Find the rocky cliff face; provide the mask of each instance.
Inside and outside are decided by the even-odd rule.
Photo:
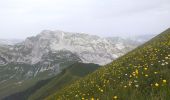
[[[133,49],[142,43],[140,43],[136,41],[128,39],[124,39],[117,37],[102,38],[97,36],[85,34],[83,33],[72,33],[60,31],[53,31],[45,30],[36,36],[27,38],[26,40],[22,42],[15,45],[4,45],[0,46],[0,65],[2,66],[11,63],[22,63],[32,65],[30,66],[40,64],[44,69],[48,70],[47,64],[51,66],[55,69],[56,64],[60,66],[60,62],[70,61],[72,62],[77,61],[75,62],[92,63],[103,65],[111,62],[111,61]],[[53,70],[50,67],[49,70]]]
[[[113,60],[138,46],[141,43],[128,39],[123,39],[118,37],[102,38],[97,36],[80,33],[72,33],[60,31],[53,31],[45,30],[36,36],[27,38],[26,40],[22,42],[15,45],[4,45],[0,46],[0,65],[3,66],[12,63],[27,64],[31,66],[40,66],[36,68],[39,68],[38,73],[39,71],[41,72],[49,70],[54,70],[55,68],[55,71],[60,70],[65,67],[60,68],[59,66],[63,66],[63,62],[66,63],[72,62],[73,63],[75,62],[92,63],[103,65],[109,63]],[[48,66],[50,65],[51,67]]]
[[[131,42],[133,41],[117,38],[101,38],[97,36],[88,35],[86,34],[76,33],[72,33],[60,31],[50,31],[46,30],[44,31],[43,31],[38,35],[34,37],[30,37],[28,38],[23,42],[19,44],[6,48],[7,50],[2,53],[1,51],[1,56],[7,55],[3,53],[7,52],[10,57],[11,55],[11,58],[7,57],[3,58],[5,59],[9,62],[20,62],[24,63],[35,64],[41,61],[43,56],[44,55],[48,55],[49,52],[68,51],[75,54],[76,55],[85,63],[91,63],[102,64],[100,65],[106,64],[110,62],[116,58],[124,54],[138,45],[140,44],[135,44]]]

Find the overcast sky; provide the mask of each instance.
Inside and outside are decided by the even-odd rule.
[[[170,0],[0,0],[0,38],[25,38],[29,36],[35,35],[39,33],[43,30],[49,29],[50,30],[60,30],[72,32],[83,32],[91,34],[95,34],[101,36],[110,36],[123,35],[121,36],[130,35],[153,34],[157,34],[166,29],[170,27]]]

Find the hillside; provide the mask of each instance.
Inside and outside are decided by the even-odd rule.
[[[109,64],[103,67],[102,67],[93,73],[84,78],[77,81],[73,84],[62,89],[62,91],[53,94],[47,98],[45,99],[48,100],[88,100],[117,100],[115,99],[124,100],[170,100],[170,29],[168,29],[148,42],[116,60]]]
[[[27,100],[28,98],[32,100],[40,100],[45,97],[46,97],[50,94],[54,93],[59,90],[65,86],[69,84],[73,81],[85,76],[86,75],[94,71],[99,68],[99,66],[95,64],[87,64],[79,63],[75,63],[67,68],[58,75],[52,78],[45,80],[40,81],[36,84],[33,86],[29,88],[24,91],[16,93],[5,98],[2,100]]]
[[[22,91],[28,88],[33,85],[37,82],[41,80],[47,79],[52,77],[58,74],[64,69],[69,66],[75,63],[79,62],[79,58],[75,55],[69,52],[65,52],[61,51],[57,53],[53,53],[49,55],[48,55],[46,59],[48,59],[49,63],[46,62],[47,60],[45,60],[36,64],[29,64],[13,62],[2,65],[0,65],[0,99],[1,99],[6,96],[10,95],[14,93]],[[3,61],[6,62],[6,60]],[[1,56],[0,58],[1,60]],[[2,58],[3,60],[3,57]]]
[[[11,94],[22,91],[38,82],[38,81],[47,79],[59,74],[62,70],[75,63],[79,62],[86,63],[103,64],[110,63],[111,61],[133,49],[142,43],[140,42],[129,39],[125,39],[120,37],[116,37],[104,38],[98,36],[85,34],[86,33],[76,33],[60,31],[55,31],[45,30],[35,36],[29,37],[20,43],[14,45],[10,45],[6,42],[0,43],[0,99]]]
[[[90,61],[87,62],[93,62],[106,63],[108,58],[110,63],[114,58],[110,55],[115,55],[119,56],[124,54],[142,43],[140,43],[135,40],[127,39],[123,39],[119,37],[102,38],[97,36],[94,36],[82,33],[72,33],[60,31],[43,31],[38,35],[34,37],[30,37],[21,43],[14,45],[0,45],[0,99],[17,92],[21,93],[20,92],[36,84],[36,82],[50,78],[60,73],[64,69],[74,63],[79,62],[84,62],[83,58]],[[81,42],[85,40],[87,42]],[[32,62],[32,60],[35,61],[37,62]]]

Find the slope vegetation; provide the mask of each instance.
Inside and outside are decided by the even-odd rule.
[[[132,51],[116,60],[109,64],[103,67],[102,67],[93,73],[84,78],[77,81],[69,86],[67,86],[61,91],[55,93],[46,98],[48,100],[117,100],[115,99],[124,100],[170,100],[170,29],[168,29],[148,42]]]
[[[26,99],[33,100],[41,100],[46,97],[50,94],[54,93],[59,90],[63,88],[65,86],[69,84],[73,81],[85,76],[86,75],[94,71],[99,68],[99,66],[95,64],[87,64],[79,63],[75,63],[64,70],[63,72],[56,76],[52,78],[45,80],[40,81],[35,85],[29,88],[24,91],[16,93],[5,98],[3,99],[6,100],[28,100]]]

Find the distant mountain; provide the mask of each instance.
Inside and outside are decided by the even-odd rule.
[[[46,30],[44,31],[43,31],[38,35],[34,37],[31,37],[27,38],[24,42],[2,49],[5,49],[1,55],[9,62],[17,62],[22,63],[35,64],[43,60],[43,56],[48,54],[49,52],[53,53],[61,51],[64,51],[73,53],[78,56],[81,60],[82,62],[87,63],[106,64],[110,62],[114,59],[122,55],[136,47],[141,43],[136,42],[132,42],[131,40],[119,38],[120,37],[106,38],[101,38],[97,36],[87,35],[89,34],[72,33],[60,31],[52,31]],[[8,55],[12,57],[10,58],[7,56],[6,58],[4,54],[3,56],[4,51],[9,53]]]
[[[8,43],[1,45],[0,43],[0,97],[8,95],[15,92],[18,92],[34,84],[40,80],[49,78],[60,73],[64,69],[73,64],[79,62],[88,63],[92,63],[102,65],[109,63],[119,57],[125,54],[140,45],[141,43],[137,41],[133,41],[129,39],[123,39],[119,37],[103,38],[97,36],[80,33],[73,33],[61,31],[53,31],[45,30],[36,36],[29,37],[22,42],[18,43],[14,45],[7,45]]]
[[[0,45],[14,45],[23,41],[22,39],[0,39]]]
[[[159,35],[142,45],[132,51],[121,57],[117,59],[111,63],[102,67],[91,74],[75,82],[69,86],[66,86],[65,88],[58,92],[52,94],[47,98],[43,98],[46,100],[84,100],[88,99],[95,100],[131,100],[170,100],[170,64],[170,28]]]
[[[156,34],[145,34],[143,35],[135,36],[128,39],[135,41],[140,42],[138,43],[142,43],[146,42],[156,36]]]

